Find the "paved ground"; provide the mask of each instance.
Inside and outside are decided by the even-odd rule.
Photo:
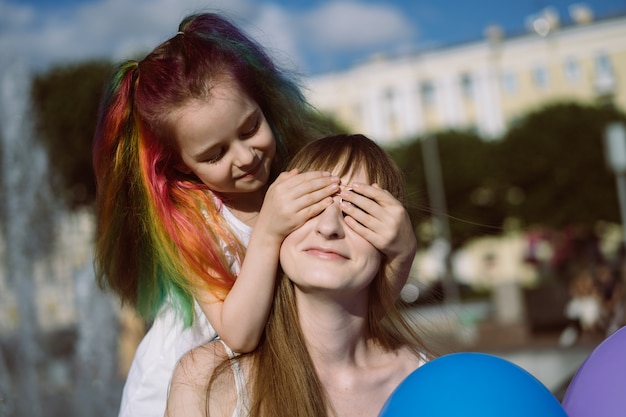
[[[501,325],[491,322],[480,309],[480,307],[474,306],[472,311],[452,312],[441,307],[415,309],[409,312],[425,335],[426,343],[440,354],[468,351],[490,353],[508,360],[522,367],[538,379],[561,400],[572,377],[581,364],[604,338],[601,334],[584,334],[569,346],[563,346],[558,342],[562,331],[556,328],[549,331],[533,332],[525,325]]]

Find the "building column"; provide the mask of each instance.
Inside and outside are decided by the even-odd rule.
[[[499,97],[498,72],[491,68],[485,68],[475,75],[476,83],[476,93],[475,97],[476,115],[476,123],[479,133],[490,138],[496,137],[502,134],[505,128],[502,113],[501,103]]]

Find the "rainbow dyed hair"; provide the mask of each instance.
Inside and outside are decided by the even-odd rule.
[[[192,321],[194,288],[206,289],[223,298],[235,282],[225,252],[242,261],[244,250],[219,212],[219,201],[198,178],[180,173],[176,168],[181,162],[172,127],[172,113],[191,100],[209,99],[212,86],[228,77],[236,82],[260,107],[273,132],[277,147],[271,180],[281,171],[292,154],[320,133],[318,117],[304,98],[297,83],[275,65],[261,47],[233,24],[219,15],[206,13],[189,16],[181,22],[178,34],[157,47],[141,61],[126,61],[118,66],[107,85],[100,109],[93,150],[94,168],[97,181],[97,231],[95,267],[99,284],[116,292],[123,302],[131,303],[146,318],[152,318],[167,296],[172,299],[188,325]]]

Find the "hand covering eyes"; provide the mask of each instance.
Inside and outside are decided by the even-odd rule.
[[[360,196],[362,196],[368,198],[369,198],[355,191],[351,188],[346,188],[346,191],[350,191]],[[351,202],[347,201],[345,201],[347,203],[359,209],[360,210],[366,212],[362,208]],[[342,212],[344,218],[347,214],[345,213],[346,212]],[[344,201],[341,197],[340,200],[340,202],[344,202]]]

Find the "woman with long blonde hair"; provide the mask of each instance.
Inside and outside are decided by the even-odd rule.
[[[225,343],[215,342],[191,351],[178,363],[170,388],[166,415],[170,417],[187,416],[246,416],[263,417],[278,416],[319,417],[376,416],[387,398],[402,380],[429,358],[430,354],[411,323],[401,314],[394,296],[395,291],[386,277],[388,257],[357,232],[390,211],[404,212],[404,178],[386,152],[363,135],[341,135],[318,140],[308,145],[295,156],[290,166],[303,172],[326,170],[341,179],[341,190],[333,198],[333,203],[318,215],[308,220],[284,239],[280,251],[280,263],[283,273],[279,279],[271,312],[259,345],[255,351],[244,355],[233,354]]]

